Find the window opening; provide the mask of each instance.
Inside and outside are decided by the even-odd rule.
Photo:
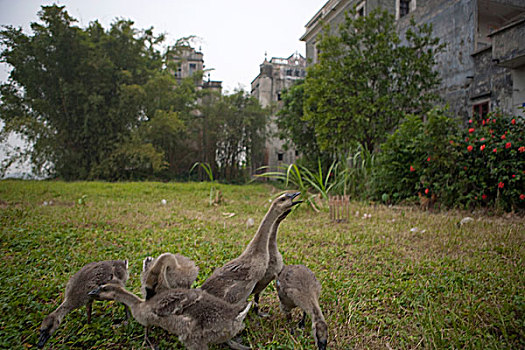
[[[473,106],[473,118],[478,121],[480,121],[486,118],[489,112],[489,102],[487,101],[474,105]]]

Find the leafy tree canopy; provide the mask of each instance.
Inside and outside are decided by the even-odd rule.
[[[309,68],[305,84],[304,119],[315,127],[315,135],[321,149],[335,151],[344,151],[356,143],[362,144],[371,150],[385,139],[387,135],[395,129],[405,114],[412,113],[425,113],[431,108],[431,104],[438,97],[432,92],[440,80],[437,72],[433,70],[436,55],[442,48],[438,39],[432,37],[430,25],[416,26],[413,21],[405,32],[404,41],[400,38],[393,16],[377,8],[366,17],[355,18],[352,14],[347,14],[345,21],[335,34],[331,34],[328,26],[320,36],[318,45],[319,55],[319,62]]]
[[[0,118],[5,124],[3,133],[18,132],[33,146],[27,151],[37,174],[45,172],[68,179],[81,179],[93,177],[92,170],[130,137],[133,128],[137,126],[143,113],[147,95],[143,86],[161,66],[161,55],[153,46],[163,40],[162,36],[154,37],[151,30],[141,31],[134,29],[132,21],[118,20],[106,32],[98,22],[92,22],[87,29],[80,29],[62,6],[43,6],[39,14],[40,22],[31,24],[32,35],[24,34],[20,28],[3,27],[0,33],[0,40],[5,48],[1,54],[1,60],[12,67],[8,82],[0,86],[1,97]]]

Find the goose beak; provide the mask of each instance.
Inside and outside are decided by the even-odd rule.
[[[88,295],[93,296],[99,296],[100,292],[100,287],[97,288],[89,292],[88,291]]]
[[[50,335],[48,331],[47,330],[43,330],[39,332],[41,333],[40,334],[39,339],[37,345],[38,348],[43,348],[45,344],[50,337]]]
[[[304,201],[296,201],[294,202],[293,200],[301,194],[301,192],[297,192],[293,193],[287,193],[286,196],[292,200],[292,207],[293,206],[294,206],[303,202]]]

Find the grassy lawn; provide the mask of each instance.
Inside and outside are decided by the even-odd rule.
[[[418,208],[374,206],[356,202],[351,204],[352,215],[347,223],[331,223],[327,210],[316,214],[302,205],[281,224],[278,240],[286,264],[304,264],[314,271],[323,286],[320,303],[329,326],[330,336],[328,345],[329,349],[501,348],[512,349],[525,348],[525,220],[517,217],[473,216],[475,220],[462,226],[457,225],[466,214],[454,211],[435,213],[422,212]],[[214,268],[237,256],[253,236],[276,190],[267,185],[220,185],[225,202],[217,206],[208,206],[209,183],[125,183],[9,181],[0,181],[0,237],[2,266],[0,271],[0,348],[19,349],[35,348],[41,320],[61,303],[68,278],[87,263],[100,260],[128,258],[130,265],[129,290],[140,293],[140,273],[143,257],[168,252],[178,252],[194,259],[201,269],[195,286],[201,285]],[[125,315],[121,305],[108,302],[94,302],[92,324],[86,324],[85,307],[70,313],[46,346],[53,349],[143,349],[143,328],[137,322],[119,323]],[[272,315],[267,319],[259,319],[250,314],[242,334],[243,342],[255,349],[315,349],[308,322],[304,331],[295,330],[279,310],[273,282],[261,297],[262,310]],[[182,348],[178,340],[158,328],[151,333],[162,349]],[[246,227],[247,218],[254,218],[255,226]],[[370,219],[362,219],[364,213],[372,214]],[[294,323],[300,319],[296,311]]]

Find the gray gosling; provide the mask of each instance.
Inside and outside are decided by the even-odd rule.
[[[271,228],[268,246],[269,254],[269,260],[268,267],[265,274],[261,280],[257,282],[252,293],[254,296],[254,305],[253,309],[255,313],[262,317],[266,317],[269,315],[259,311],[259,301],[261,292],[268,286],[271,281],[275,280],[282,269],[284,265],[282,256],[278,249],[277,240],[278,227],[290,212],[292,210],[288,210],[280,216],[274,223]]]
[[[312,271],[303,265],[286,265],[282,270],[277,278],[276,284],[280,303],[281,310],[285,313],[288,319],[291,320],[291,311],[296,307],[303,309],[303,315],[302,319],[299,323],[299,327],[304,328],[306,315],[310,315],[312,322],[312,332],[317,346],[319,350],[326,350],[328,334],[328,328],[319,304],[319,296],[321,292],[321,285]]]
[[[57,329],[66,315],[71,311],[86,305],[87,315],[87,323],[91,323],[91,316],[93,297],[87,293],[101,284],[112,282],[124,286],[129,276],[128,271],[128,260],[110,260],[108,261],[92,262],[83,267],[69,279],[66,286],[64,299],[58,308],[45,317],[41,325],[39,339],[37,344],[38,348],[43,348],[45,344],[51,336]],[[129,311],[126,308],[126,316]]]
[[[284,194],[274,200],[262,221],[255,235],[241,255],[215,270],[212,274],[203,284],[201,288],[211,294],[233,304],[246,300],[252,292],[255,286],[264,276],[268,267],[269,259],[268,244],[271,226],[280,216],[302,201],[293,201],[301,192]]]
[[[147,300],[151,298],[156,294],[168,289],[181,288],[189,289],[198,276],[199,269],[194,262],[194,261],[180,254],[164,253],[155,258],[147,257],[143,260],[143,267],[141,275],[141,291],[143,298]],[[151,341],[149,337],[150,327],[145,327],[144,342],[149,345],[153,350],[157,348]]]
[[[155,258],[148,257],[143,260],[143,270],[141,276],[141,289],[142,295],[145,299],[149,299],[156,294],[166,289],[181,288],[190,288],[197,278],[199,270],[194,261],[180,254],[164,253]]]
[[[168,289],[157,294],[148,300],[144,300],[117,284],[106,284],[88,293],[102,300],[114,300],[123,303],[129,307],[134,318],[145,327],[158,326],[171,333],[177,335],[186,348],[190,350],[208,350],[208,344],[216,344],[226,342],[244,328],[243,322],[250,308],[251,303],[243,302],[235,304],[229,304],[220,299],[215,297],[200,289]]]

